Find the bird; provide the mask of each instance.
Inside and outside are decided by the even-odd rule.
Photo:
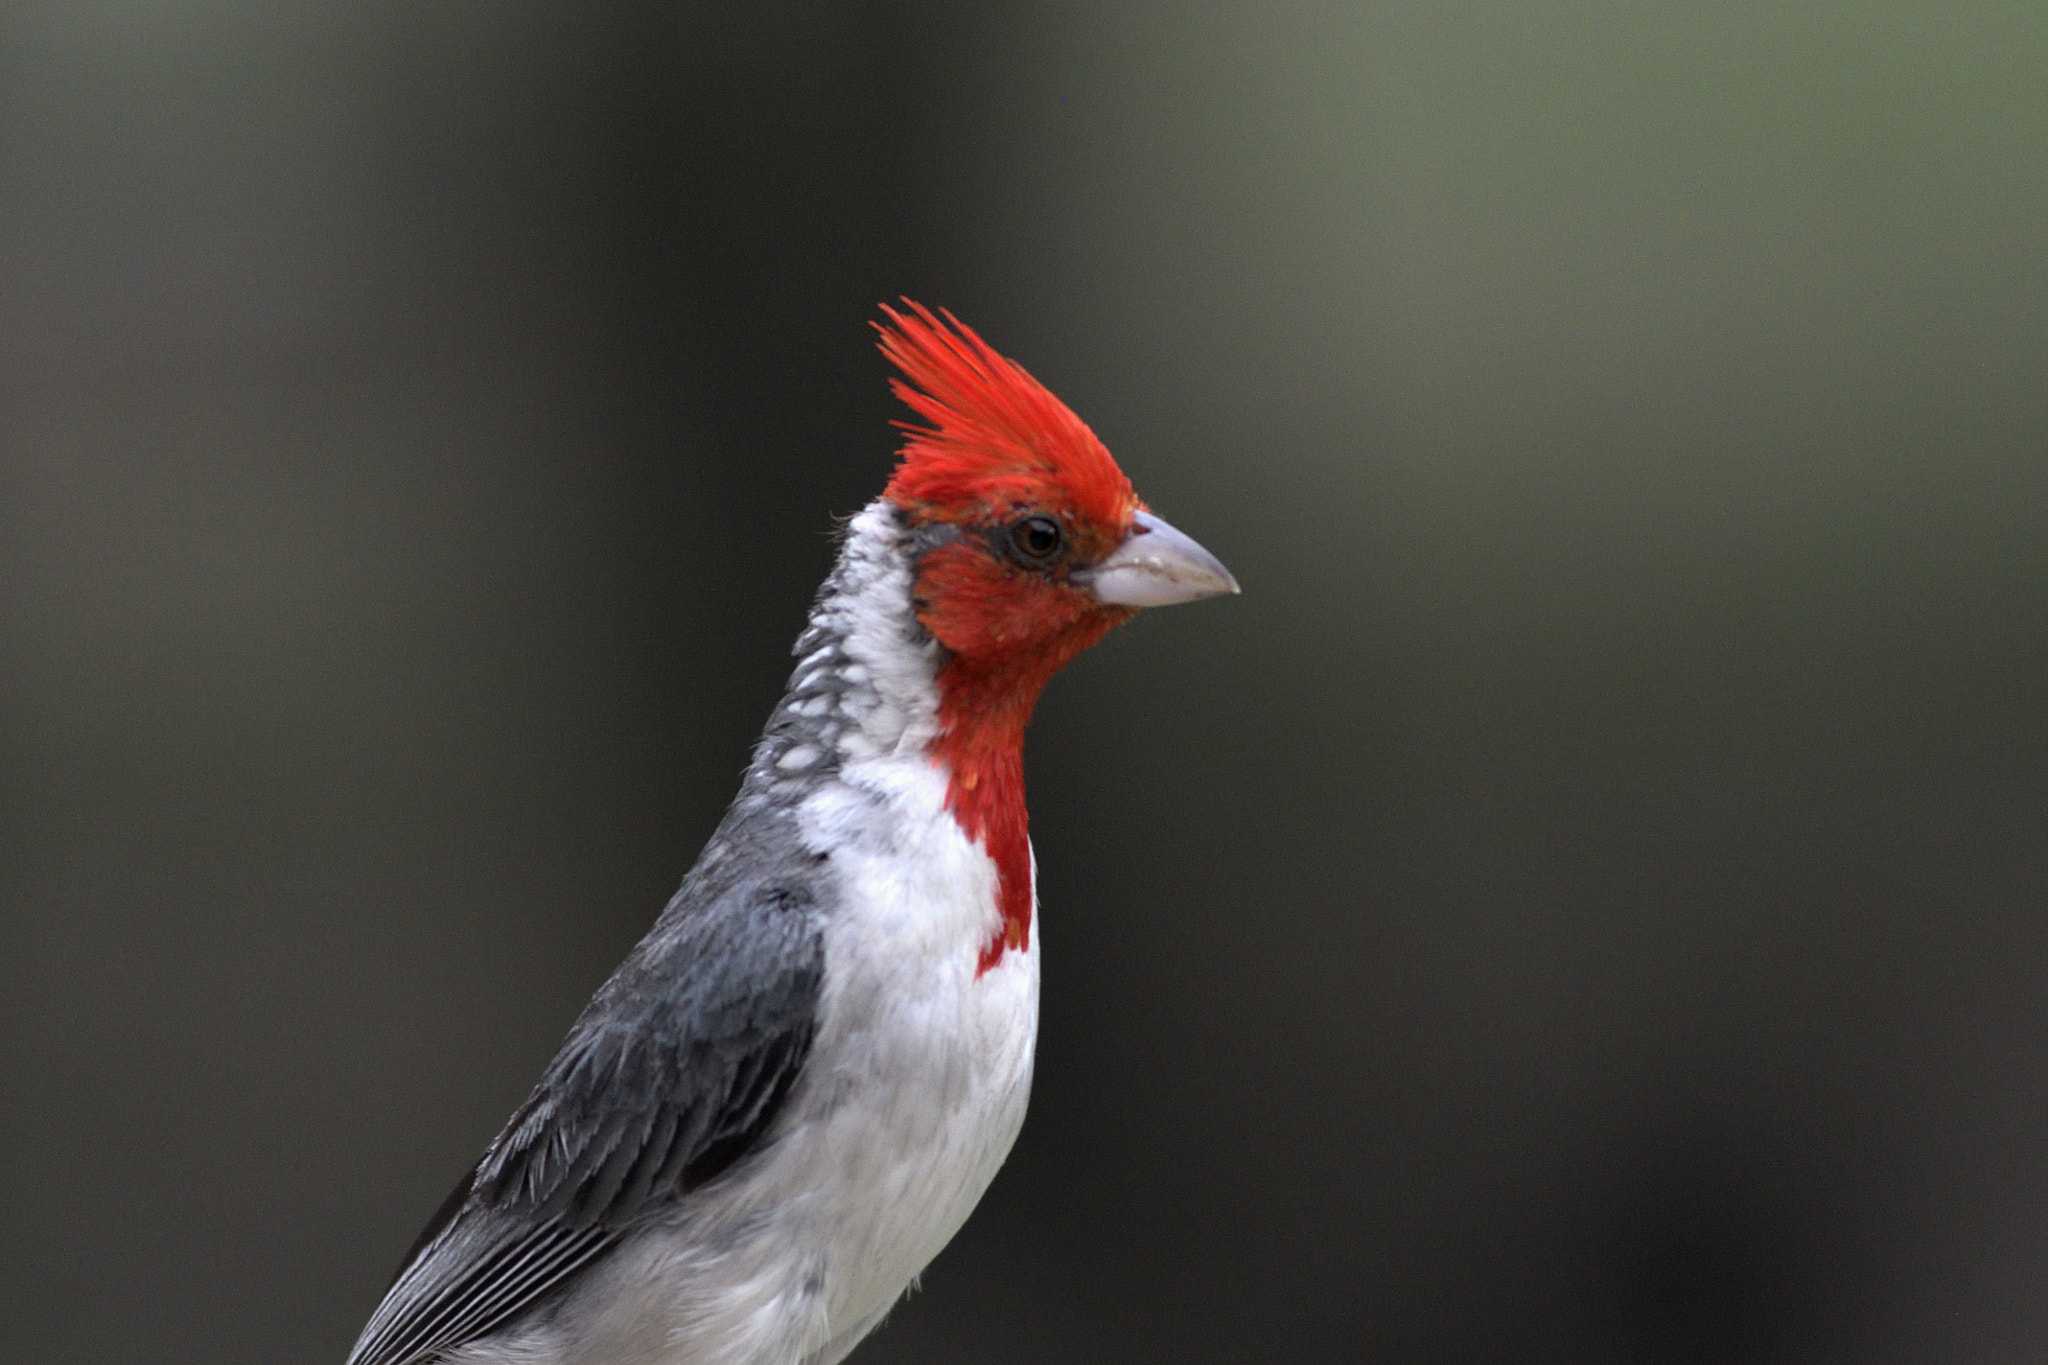
[[[418,1238],[348,1358],[348,1365],[834,1365],[856,1347],[967,1219],[1019,1135],[1032,1079],[1040,981],[1036,878],[1024,797],[1022,735],[1043,688],[1061,668],[1141,610],[1240,591],[1217,557],[1148,509],[1097,435],[1048,389],[951,315],[904,299],[875,322],[895,393],[914,413],[884,492],[843,525],[837,556],[793,649],[798,660],[725,816],[651,929],[596,992],[532,1092]]]

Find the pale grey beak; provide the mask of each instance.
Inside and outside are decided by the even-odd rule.
[[[1138,512],[1131,532],[1119,547],[1093,567],[1073,575],[1074,580],[1089,588],[1101,603],[1132,607],[1149,607],[1182,603],[1241,591],[1235,579],[1217,558],[1191,538],[1150,512]]]

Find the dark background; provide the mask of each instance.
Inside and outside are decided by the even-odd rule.
[[[1148,616],[1075,667],[1043,705],[1029,758],[1047,942],[1043,1041],[1032,1121],[979,1214],[861,1361],[2039,1362],[2048,1340],[2048,9],[2036,3],[1049,4],[45,3],[0,10],[0,1076],[0,1280],[7,1358],[28,1362],[338,1362],[414,1233],[534,1079],[581,1002],[652,917],[727,801],[844,515],[879,491],[895,446],[868,319],[899,293],[954,309],[1090,419],[1154,504],[1238,571],[1243,598]]]

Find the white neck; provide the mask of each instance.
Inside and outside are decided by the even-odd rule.
[[[911,602],[914,553],[898,510],[885,499],[877,499],[850,521],[836,566],[822,588],[795,650],[799,658],[787,690],[756,749],[748,786],[761,796],[793,798],[848,765],[883,759],[921,758],[938,730],[936,673],[944,651],[919,625]]]

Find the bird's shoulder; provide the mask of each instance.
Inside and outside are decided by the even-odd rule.
[[[407,1365],[488,1333],[555,1292],[640,1222],[715,1179],[763,1143],[802,1072],[815,1034],[824,974],[824,926],[837,886],[824,860],[804,848],[791,821],[772,812],[729,817],[656,923],[588,1003],[537,1086],[417,1242],[350,1359],[350,1365]]]
[[[585,1222],[615,1219],[645,1198],[701,1185],[743,1154],[796,1078],[814,1033],[824,970],[824,920],[835,886],[815,857],[791,846],[772,857],[740,854],[693,873],[656,924],[593,997],[527,1101],[477,1168],[476,1197],[487,1203]]]

